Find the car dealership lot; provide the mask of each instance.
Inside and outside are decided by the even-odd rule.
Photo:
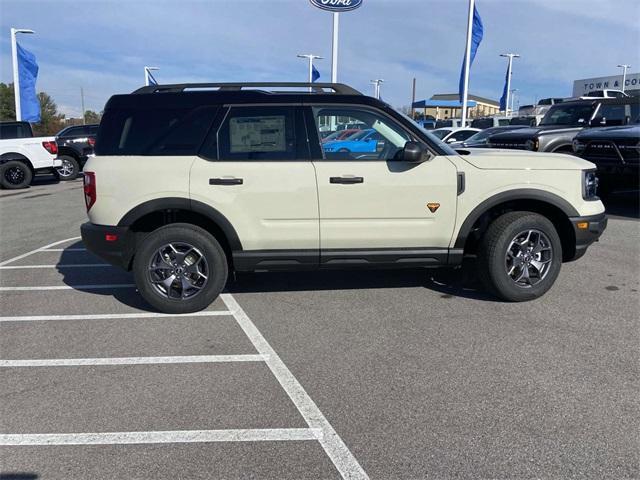
[[[80,181],[57,184],[44,181],[27,191],[0,193],[1,236],[0,273],[0,477],[20,474],[24,478],[335,478],[367,474],[370,478],[533,477],[638,478],[638,367],[640,228],[634,195],[620,195],[611,203],[614,215],[605,234],[580,262],[565,264],[556,286],[539,301],[516,304],[501,303],[477,290],[467,271],[432,272],[427,270],[257,274],[243,274],[229,284],[227,293],[203,314],[174,317],[151,313],[132,287],[132,275],[101,264],[75,237],[85,217]]]

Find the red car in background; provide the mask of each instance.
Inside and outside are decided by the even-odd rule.
[[[346,129],[344,130],[340,130],[333,133],[322,139],[322,143],[327,143],[325,142],[331,141],[344,140],[355,133],[362,131],[358,129]]]

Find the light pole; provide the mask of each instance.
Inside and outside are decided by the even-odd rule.
[[[298,54],[297,57],[300,58],[304,58],[308,59],[308,80],[309,84],[313,83],[313,63],[314,59],[322,59],[323,57],[312,54]],[[313,91],[311,86],[309,86],[309,87],[309,92]]]
[[[144,69],[145,86],[149,86],[150,84],[150,79],[154,79],[154,84],[158,84],[157,83],[150,72],[159,70],[159,67],[145,66]]]
[[[631,67],[631,65],[625,64],[619,64],[617,66],[623,69],[622,91],[624,94],[625,89],[625,86],[627,69]]]
[[[333,12],[333,21],[332,44],[332,57],[331,80],[332,83],[337,83],[338,57],[338,45],[339,37],[338,39],[339,25],[339,12]]]
[[[19,79],[18,62],[17,51],[16,34],[21,33],[34,34],[35,32],[29,29],[21,29],[11,28],[11,41],[12,55],[13,77],[14,88],[15,106],[16,121],[22,121],[21,111],[20,94]]]
[[[520,56],[519,54],[511,53],[505,53],[499,55],[503,57],[508,57],[507,84],[507,96],[505,104],[505,114],[508,118],[509,114],[509,106],[511,82],[512,70],[512,66],[513,58],[519,58]]]
[[[374,87],[374,96],[376,99],[380,99],[381,84],[385,81],[382,79],[375,79],[370,81],[370,82]]]

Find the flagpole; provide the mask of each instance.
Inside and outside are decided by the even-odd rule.
[[[473,23],[473,16],[475,0],[469,0],[469,10],[468,17],[467,36],[465,58],[465,62],[463,87],[462,110],[461,125],[462,127],[466,126],[467,112],[468,89],[470,65],[470,59]]]
[[[152,70],[157,71],[155,70],[159,70],[159,67],[147,66],[145,66],[144,69],[145,86],[149,86],[150,84],[150,71]]]
[[[332,83],[337,83],[338,57],[338,42],[339,20],[339,12],[333,12],[333,29],[332,52],[332,60],[331,79]]]
[[[14,94],[16,121],[22,121],[20,95],[19,76],[18,63],[16,33],[36,33],[32,30],[11,28],[11,38],[12,60],[13,74]]]
[[[499,54],[503,57],[508,57],[507,81],[506,97],[505,106],[505,115],[509,118],[509,105],[511,85],[512,67],[513,58],[519,58],[520,56],[519,54],[511,53]]]

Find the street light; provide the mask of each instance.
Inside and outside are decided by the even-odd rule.
[[[623,69],[622,91],[624,94],[625,89],[625,86],[627,69],[631,67],[631,65],[625,64],[619,64],[617,66]]]
[[[22,121],[21,113],[20,92],[19,81],[18,62],[17,51],[16,34],[21,33],[34,34],[35,32],[29,29],[21,29],[11,28],[11,41],[12,55],[13,77],[14,89],[15,105],[16,121]]]
[[[159,70],[159,67],[145,66],[144,69],[145,86],[149,86],[150,84],[150,79],[154,79],[154,84],[158,84],[153,76],[150,72]]]
[[[510,89],[511,97],[511,111],[513,114],[515,102],[515,93],[518,92],[518,89],[512,89],[511,91]]]
[[[374,96],[376,99],[380,99],[381,84],[385,81],[382,79],[375,79],[370,81],[371,84],[374,85]]]
[[[312,54],[298,54],[297,57],[300,58],[304,58],[308,59],[308,80],[309,84],[313,83],[313,60],[316,59],[322,59],[323,57]],[[313,91],[311,86],[309,86],[309,87],[309,92]]]
[[[501,57],[506,57],[508,58],[507,85],[507,96],[505,104],[505,112],[506,116],[509,116],[509,99],[511,84],[512,66],[513,58],[519,58],[520,56],[519,54],[511,53],[500,54]]]

